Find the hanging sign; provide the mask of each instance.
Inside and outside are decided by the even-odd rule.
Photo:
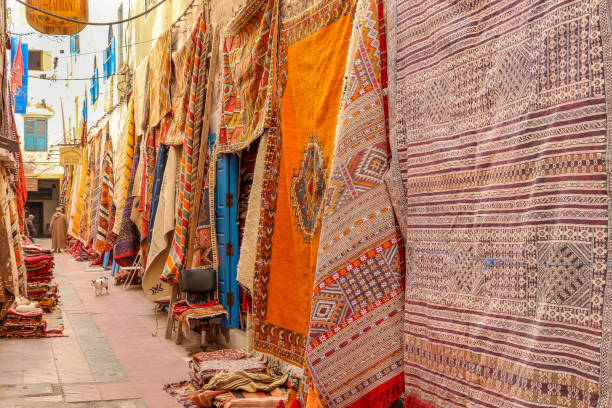
[[[82,153],[80,148],[76,147],[60,147],[60,165],[62,166],[73,165],[77,165],[81,164],[82,158]]]
[[[38,179],[36,178],[26,178],[26,190],[29,192],[33,192],[38,191]]]
[[[31,8],[27,8],[26,13],[27,22],[35,29],[40,32],[45,34],[60,35],[72,35],[78,33],[84,29],[86,25],[59,19],[38,11]],[[26,3],[43,10],[65,17],[81,21],[88,22],[88,0],[26,0]]]

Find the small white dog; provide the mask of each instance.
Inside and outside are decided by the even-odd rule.
[[[102,277],[91,281],[91,285],[94,286],[96,296],[102,295],[104,293],[104,289],[108,295],[109,291],[108,280],[108,277]]]

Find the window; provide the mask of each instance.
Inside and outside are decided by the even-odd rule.
[[[94,73],[92,77],[92,83],[90,88],[91,100],[92,105],[96,103],[99,95],[99,83],[98,85],[99,77],[98,79],[99,74],[97,64],[97,57],[94,57]]]
[[[41,50],[29,50],[28,53],[29,58],[28,63],[28,68],[29,70],[38,71],[42,71],[43,69],[43,51]]]
[[[70,38],[70,50],[71,54],[79,54],[80,52],[80,38],[79,34],[75,34],[77,35],[72,35]]]
[[[47,151],[47,119],[39,117],[26,117],[24,120],[24,129],[25,151]]]
[[[115,40],[112,29],[110,25],[108,33],[108,44],[106,49],[103,54],[104,58],[103,68],[104,72],[104,78],[105,80],[113,74],[115,73]]]
[[[52,71],[52,60],[53,60],[51,52],[47,51],[39,50],[28,50],[28,69],[35,71]]]

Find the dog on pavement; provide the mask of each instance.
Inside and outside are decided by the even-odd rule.
[[[104,292],[107,294],[109,293],[108,278],[109,277],[101,277],[99,278],[91,281],[91,285],[94,287],[96,296],[102,295]]]

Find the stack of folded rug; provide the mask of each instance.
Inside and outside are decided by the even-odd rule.
[[[22,313],[16,312],[14,308],[10,308],[5,317],[4,321],[0,327],[0,338],[23,338],[46,337],[46,322],[43,318],[43,310],[38,308],[30,312]]]
[[[189,372],[192,383],[197,388],[201,388],[208,383],[208,381],[216,375],[223,372],[239,370],[256,373],[265,373],[267,369],[266,365],[260,360],[253,358],[248,358],[247,354],[241,351],[235,350],[220,350],[212,352],[203,352],[195,354],[189,362]]]
[[[287,383],[288,375],[277,377],[268,375],[268,369],[262,361],[251,357],[243,351],[229,349],[210,352],[203,352],[195,354],[189,362],[189,371],[191,382],[185,382],[170,384],[165,387],[166,391],[177,398],[186,408],[195,406],[207,408],[254,407],[272,408],[284,407],[288,397]]]
[[[47,251],[35,250],[30,246],[26,251],[25,262],[27,272],[28,290],[28,295],[30,300],[37,301],[40,307],[46,312],[52,312],[58,304],[59,298],[58,285],[53,281],[54,277],[53,271],[54,269],[54,256]]]

